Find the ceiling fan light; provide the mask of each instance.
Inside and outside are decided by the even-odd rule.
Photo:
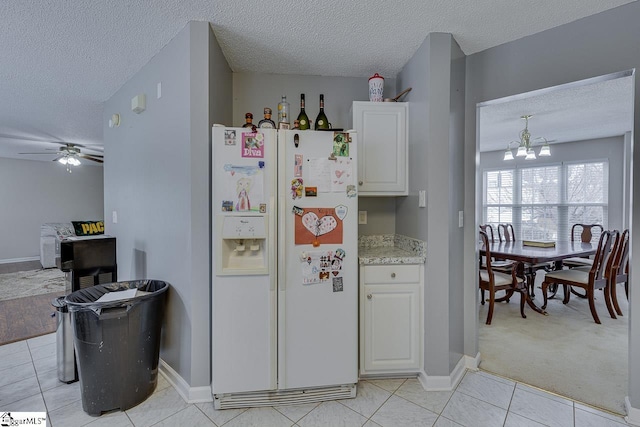
[[[511,150],[507,149],[504,153],[504,157],[503,160],[506,161],[510,160],[514,160],[513,154]]]
[[[74,166],[79,166],[81,163],[78,159],[74,157],[70,157],[68,160],[68,163]]]
[[[58,162],[64,165],[65,165],[69,162],[68,161],[67,157],[60,157],[62,158],[58,159]]]
[[[547,156],[551,156],[549,144],[544,144],[541,148],[539,154],[540,157]]]

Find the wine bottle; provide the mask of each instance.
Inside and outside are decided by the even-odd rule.
[[[319,109],[320,107],[319,112],[316,118],[315,123],[315,130],[322,129],[328,129],[330,128],[329,123],[324,111],[324,95],[320,93]]]
[[[258,123],[258,127],[261,128],[268,128],[275,129],[276,127],[274,122],[271,118],[272,112],[271,108],[265,106],[264,111],[264,118]]]
[[[253,117],[252,113],[246,113],[245,116],[245,124],[243,124],[242,128],[252,127],[254,126],[252,122],[253,118]]]
[[[289,111],[289,104],[286,99],[286,96],[282,96],[282,100],[281,101],[278,105],[278,124],[282,123],[289,124],[290,124]]]
[[[309,120],[307,115],[305,111],[305,95],[301,93],[300,102],[300,112],[297,118],[299,122],[299,129],[302,130],[308,130],[310,127]]]

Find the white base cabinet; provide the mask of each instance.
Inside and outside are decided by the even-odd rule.
[[[423,265],[366,265],[360,267],[360,375],[403,374],[416,373],[421,370],[423,358],[422,339],[423,309]]]

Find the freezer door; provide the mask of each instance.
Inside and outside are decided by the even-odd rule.
[[[213,394],[274,390],[277,384],[277,343],[276,232],[275,219],[277,215],[275,193],[277,177],[276,131],[266,131],[257,145],[245,136],[246,129],[214,127],[212,143],[212,382]],[[249,186],[237,186],[239,180],[250,182]]]
[[[355,133],[335,136],[333,132],[296,131],[279,131],[278,151],[279,227],[278,269],[278,389],[290,389],[357,383],[357,297],[358,293],[357,214],[357,158]]]

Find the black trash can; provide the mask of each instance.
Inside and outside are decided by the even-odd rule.
[[[78,290],[66,296],[65,301],[71,314],[74,333],[74,340],[82,398],[83,410],[90,415],[98,416],[103,413],[118,409],[124,411],[142,402],[152,394],[157,384],[161,330],[169,284],[163,281],[153,280],[134,281],[105,284]],[[135,290],[135,296],[113,301],[98,301],[103,295],[128,290]]]

